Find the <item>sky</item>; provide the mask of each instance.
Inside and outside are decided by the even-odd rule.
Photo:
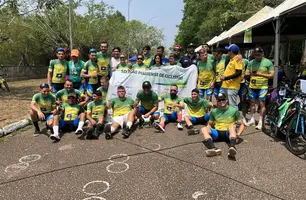
[[[175,37],[178,31],[177,27],[175,26],[180,24],[183,16],[183,11],[184,5],[183,0],[132,0],[130,4],[130,20],[138,20],[149,25],[154,26],[160,29],[162,29],[165,36],[165,46],[169,47],[173,45]],[[128,0],[104,0],[104,2],[110,5],[114,6],[114,9],[119,11],[128,19]]]

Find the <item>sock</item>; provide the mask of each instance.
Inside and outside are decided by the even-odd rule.
[[[35,122],[33,122],[33,124],[36,130],[39,131],[40,131],[40,129],[37,121]]]
[[[55,136],[59,136],[59,126],[58,125],[54,125],[53,128],[53,132]]]
[[[212,139],[210,137],[209,139],[205,141],[208,148],[210,149],[214,149],[217,147],[215,147]]]
[[[78,124],[78,126],[77,130],[82,130],[82,128],[84,125],[84,121],[80,121]]]
[[[231,136],[229,146],[231,147],[235,147],[236,143],[236,138],[232,137]]]
[[[160,123],[160,126],[164,128],[165,126],[165,124],[164,123]]]
[[[193,125],[189,125],[191,126],[187,126],[187,129],[191,129],[194,128]]]
[[[178,115],[178,123],[181,123],[182,121],[182,115],[181,111]]]
[[[115,132],[115,128],[113,127],[111,127],[111,133],[114,133]]]
[[[130,129],[131,129],[131,128],[133,124],[131,121],[128,121],[126,125],[127,128]]]

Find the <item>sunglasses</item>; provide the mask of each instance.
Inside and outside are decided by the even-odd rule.
[[[40,84],[40,86],[41,90],[43,88],[49,88],[49,85],[47,83],[44,83]]]
[[[69,96],[68,99],[72,99],[73,100],[77,98],[73,96]]]
[[[177,92],[177,90],[170,90],[170,92]]]
[[[137,60],[144,60],[141,58],[137,58]]]
[[[227,100],[225,99],[220,99],[216,101],[220,102],[225,102]]]

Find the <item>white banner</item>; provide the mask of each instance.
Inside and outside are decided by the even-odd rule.
[[[152,90],[156,92],[159,96],[166,93],[170,93],[170,86],[175,83],[179,89],[178,96],[183,97],[190,97],[192,89],[196,88],[197,73],[197,69],[196,65],[192,65],[187,68],[183,68],[179,66],[165,66],[159,69],[140,71],[133,70],[131,71],[126,70],[116,71],[113,73],[109,83],[109,86],[107,95],[107,99],[117,97],[117,88],[120,84],[125,87],[127,92],[127,96],[135,100],[138,91],[142,89],[142,83],[145,81],[149,81],[152,85]]]

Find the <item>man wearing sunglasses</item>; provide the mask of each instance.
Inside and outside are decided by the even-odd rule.
[[[143,47],[143,51],[144,61],[143,60],[144,64],[145,64],[150,67],[154,57],[152,56],[150,52],[151,52],[151,47],[148,45],[147,45]]]
[[[50,63],[47,76],[48,83],[49,85],[52,89],[54,93],[56,93],[60,90],[64,88],[64,86],[66,75],[70,74],[69,73],[68,66],[68,61],[65,60],[65,57],[64,48],[58,48],[57,50],[57,54],[56,54],[58,59],[52,60],[51,59]]]
[[[201,98],[200,99],[200,94],[199,90],[196,88],[194,89],[193,89],[191,93],[191,97],[184,98],[184,103],[186,103],[188,110],[188,115],[185,115],[184,120],[185,120],[188,131],[187,130],[188,135],[194,135],[199,134],[199,130],[194,127],[193,125],[200,124],[204,124],[208,122],[209,118],[209,112],[213,105],[208,100]]]
[[[251,101],[251,117],[250,121],[246,124],[248,126],[255,125],[255,121],[254,117],[255,111],[255,107],[256,101],[260,101],[260,106],[261,108],[259,121],[257,127],[256,125],[256,129],[260,130],[262,129],[264,113],[265,113],[265,101],[268,90],[268,80],[273,78],[274,74],[274,67],[272,62],[268,59],[264,57],[263,50],[261,47],[257,47],[256,49],[255,47],[254,55],[255,59],[251,60],[248,65],[246,71],[245,76],[250,76],[249,94],[249,98]]]
[[[58,114],[54,115],[53,134],[49,138],[55,141],[60,141],[59,130],[61,130],[64,132],[75,131],[75,135],[76,133],[78,135],[83,133],[82,129],[84,124],[85,118],[85,113],[84,113],[82,108],[77,104],[77,96],[72,93],[68,95],[68,104],[64,104],[62,107],[60,114]]]
[[[136,115],[139,120],[139,125],[140,129],[143,126],[144,122],[144,118],[146,119],[150,119],[151,124],[153,124],[154,120],[156,120],[159,118],[160,114],[158,111],[158,96],[152,89],[151,83],[149,81],[145,81],[144,83],[143,81],[142,88],[144,90],[140,90],[137,94],[135,102],[134,101],[135,113]]]
[[[123,54],[121,54],[120,57],[120,62],[116,69],[117,70],[128,70],[132,67],[128,64],[127,63],[127,57]]]
[[[111,55],[107,52],[108,50],[108,42],[106,41],[102,41],[100,45],[100,49],[101,51],[96,54],[97,61],[98,67],[99,76],[109,76],[110,74],[110,65]]]
[[[133,65],[132,69],[135,70],[147,70],[150,68],[145,64],[143,63],[144,57],[144,56],[140,54],[140,55],[137,56],[137,63]]]
[[[233,107],[228,105],[228,101],[227,97],[225,93],[219,93],[216,98],[217,98],[217,108],[213,109],[210,115],[209,121],[207,125],[201,129],[201,131],[204,137],[204,144],[209,148],[206,151],[206,156],[210,157],[220,155],[222,154],[222,150],[215,147],[213,141],[225,141],[229,143],[228,157],[235,158],[237,151],[235,146],[236,144],[236,138],[240,136],[244,130],[244,125],[241,119],[239,111]],[[236,121],[240,125],[238,131],[236,135]]]
[[[44,83],[40,85],[40,92],[34,95],[31,102],[30,107],[30,113],[31,119],[35,128],[34,136],[38,136],[40,133],[40,129],[38,123],[39,120],[44,121],[46,121],[46,125],[48,129],[53,126],[53,114],[56,113],[56,100],[54,96],[49,93],[49,85]]]
[[[170,90],[170,94],[166,94],[162,95],[159,97],[159,101],[164,101],[164,113],[160,120],[159,125],[158,123],[154,123],[154,128],[162,132],[165,132],[165,125],[170,122],[178,122],[177,127],[180,131],[181,130],[183,129],[182,122],[182,111],[184,108],[184,104],[181,98],[177,95],[178,91],[178,86],[176,85],[171,85]]]

